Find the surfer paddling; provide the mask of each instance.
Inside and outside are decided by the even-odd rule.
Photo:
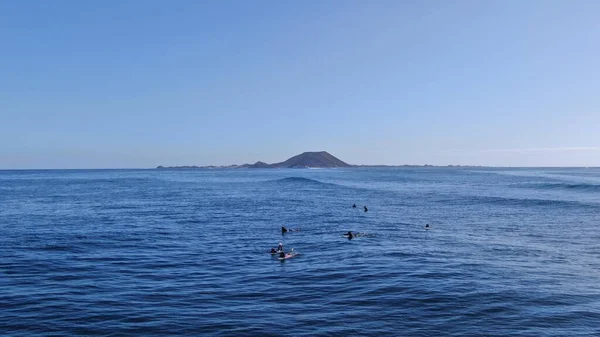
[[[301,230],[300,228],[289,229],[284,226],[282,226],[281,229],[282,234],[289,232],[297,232]]]

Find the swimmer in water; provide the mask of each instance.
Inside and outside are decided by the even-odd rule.
[[[357,208],[356,204],[353,204],[352,208]]]
[[[364,212],[367,212],[368,210],[366,206],[364,206]]]
[[[425,229],[430,229],[430,225],[428,224],[426,224],[425,227]]]
[[[273,248],[272,247],[270,252],[271,254],[275,254],[278,252]]]

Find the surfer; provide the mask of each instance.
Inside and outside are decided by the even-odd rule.
[[[353,204],[352,208],[357,208],[356,204]]]
[[[279,257],[281,258],[285,258],[286,256],[284,252],[282,251],[281,250]]]
[[[368,210],[366,206],[364,206],[364,212],[367,212]]]
[[[282,226],[281,230],[283,234],[284,233],[285,233],[289,231],[286,227]]]
[[[351,231],[347,231],[349,232],[345,235],[349,238],[347,239],[352,239],[354,236],[352,232]]]
[[[425,229],[430,229],[430,225],[428,224],[426,224],[425,227]]]
[[[283,245],[281,242],[278,244],[277,251],[282,252],[283,250]]]
[[[271,254],[275,254],[278,252],[273,248],[272,247],[270,252]]]

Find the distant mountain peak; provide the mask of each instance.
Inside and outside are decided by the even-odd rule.
[[[235,165],[227,166],[227,168],[309,168],[327,168],[348,167],[352,166],[332,155],[326,151],[315,151],[313,152],[304,152],[298,155],[292,157],[283,162],[268,164],[259,160],[253,164]],[[159,165],[158,169],[179,168],[197,168],[199,167],[193,166],[165,167]],[[217,168],[213,166],[205,166],[205,168]]]
[[[302,167],[328,168],[335,167],[349,167],[350,165],[346,163],[325,151],[319,151],[317,152],[305,152],[298,155],[292,157],[283,162],[272,164],[271,163],[271,167],[281,168]]]
[[[261,161],[257,161],[257,162],[249,167],[254,168],[270,168],[270,165],[266,163]]]

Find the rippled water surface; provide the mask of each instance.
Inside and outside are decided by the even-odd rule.
[[[410,168],[362,169],[306,170],[170,170],[0,171],[0,335],[20,336],[113,335],[313,336],[599,336],[600,332],[600,169],[491,169]],[[280,242],[302,255],[282,262],[267,252]],[[342,234],[347,231],[360,232],[364,235],[349,241]],[[281,226],[301,229],[281,235]]]

